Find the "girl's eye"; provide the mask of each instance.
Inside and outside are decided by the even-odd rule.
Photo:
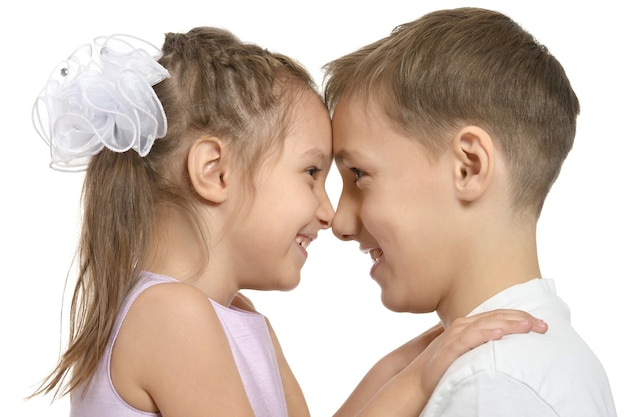
[[[357,183],[360,178],[365,175],[365,172],[357,168],[350,168],[350,169],[354,174],[354,183]]]
[[[317,176],[317,174],[322,170],[319,168],[315,167],[311,167],[306,169],[306,173],[315,179]]]

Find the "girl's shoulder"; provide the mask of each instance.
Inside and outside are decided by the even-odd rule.
[[[218,316],[209,298],[194,286],[175,281],[153,285],[143,290],[133,302],[121,327],[113,349],[111,364],[111,376],[116,389],[130,405],[150,412],[158,403],[161,408],[165,406],[176,415],[194,414],[194,410],[204,409],[209,410],[216,405],[206,404],[206,392],[223,393],[225,399],[247,403],[246,396],[225,334]],[[180,398],[192,398],[195,400],[182,402]]]
[[[190,321],[189,325],[202,324],[202,319],[211,319],[215,314],[213,303],[200,289],[192,285],[167,276],[143,271],[138,282],[128,297],[124,324],[135,316],[140,320],[142,325],[147,325],[151,322],[156,322],[160,328],[170,322],[175,322],[177,328],[181,328],[182,322]],[[186,316],[191,316],[195,320],[185,320]]]
[[[143,290],[138,296],[129,310],[130,314],[133,309],[142,310],[143,314],[159,316],[163,319],[173,316],[198,313],[197,309],[205,311],[213,311],[212,304],[208,297],[199,289],[195,286],[179,281],[173,280],[171,281],[162,281]]]
[[[201,330],[205,334],[223,333],[221,324],[211,301],[202,291],[191,285],[177,281],[171,281],[153,285],[143,290],[135,299],[129,309],[119,332],[118,339],[125,333],[133,334],[133,345],[138,346],[143,341],[152,346],[156,343],[164,347],[179,343],[179,339],[189,333],[196,333]],[[142,340],[142,336],[147,336],[146,340]]]

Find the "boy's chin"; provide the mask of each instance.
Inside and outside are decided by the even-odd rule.
[[[399,299],[399,297],[395,297],[387,292],[383,290],[381,293],[381,302],[388,310],[401,313],[410,311],[408,304],[405,299]]]

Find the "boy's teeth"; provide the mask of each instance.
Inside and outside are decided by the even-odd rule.
[[[374,249],[369,252],[371,259],[375,262],[383,255],[383,251],[380,249]]]

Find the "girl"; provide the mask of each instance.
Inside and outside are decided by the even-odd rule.
[[[83,196],[84,216],[79,248],[79,273],[72,302],[69,346],[38,392],[71,393],[72,416],[309,416],[307,405],[270,325],[238,291],[242,289],[287,290],[297,286],[309,246],[319,231],[330,227],[334,212],[323,186],[331,165],[332,146],[329,115],[305,69],[287,57],[241,41],[225,30],[201,27],[184,34],[168,33],[161,51],[134,38],[119,36],[96,40],[96,50],[81,48],[56,71],[36,103],[34,120],[51,149],[52,168],[67,170],[86,168]],[[368,398],[359,415],[378,415],[403,392],[412,393],[403,412],[415,416],[450,361],[478,344],[511,332],[546,331],[539,321],[524,313],[505,311],[460,321],[423,351],[440,329],[416,339],[382,360],[356,389],[353,398]]]

